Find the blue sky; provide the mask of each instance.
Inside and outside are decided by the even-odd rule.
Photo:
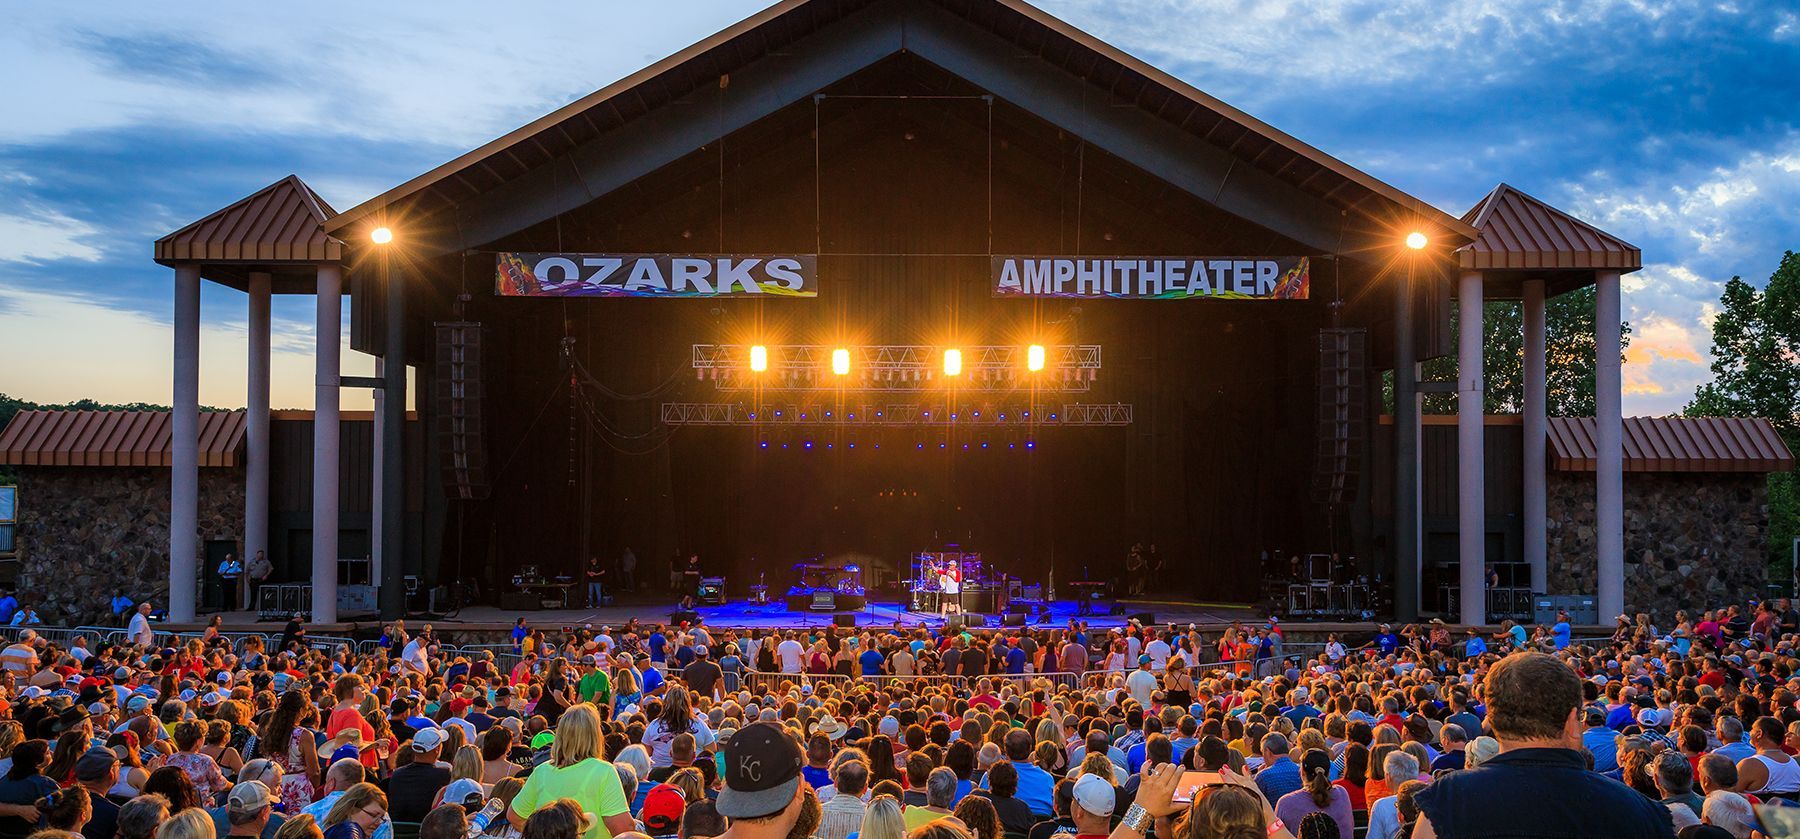
[[[298,173],[341,210],[753,13],[762,2],[693,0],[673,3],[511,3],[502,17],[492,4],[16,3],[0,8],[0,392],[43,401],[79,398],[168,401],[170,272],[149,261],[151,240],[288,173]],[[1626,279],[1624,303],[1635,334],[1625,373],[1628,414],[1677,411],[1707,374],[1708,322],[1722,282],[1736,273],[1759,284],[1800,237],[1800,10],[1792,4],[1577,0],[1486,2],[1290,0],[1082,2],[1057,0],[1046,10],[1455,215],[1503,180],[1577,214],[1643,248],[1646,269]],[[243,295],[209,285],[204,300],[202,399],[210,405],[243,404]],[[311,404],[311,299],[283,298],[276,303],[275,406]],[[347,373],[370,369],[368,358],[346,354]]]

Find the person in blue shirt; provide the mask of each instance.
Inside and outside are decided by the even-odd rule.
[[[4,595],[0,595],[0,623],[9,622],[14,614],[19,608],[19,602],[15,596],[10,592],[5,592]]]
[[[1014,729],[1006,734],[1003,740],[1003,750],[1018,774],[1018,788],[1014,797],[1024,802],[1033,814],[1041,818],[1050,818],[1054,816],[1054,789],[1057,779],[1032,761],[1035,739],[1031,733],[1022,729]],[[985,773],[977,788],[988,789],[988,780]]]
[[[1391,655],[1397,650],[1401,643],[1399,636],[1392,632],[1390,625],[1384,623],[1380,625],[1378,634],[1367,644],[1363,645],[1364,650],[1371,646],[1375,647],[1379,655],[1385,657]]]
[[[1290,746],[1286,737],[1277,733],[1270,733],[1261,740],[1261,748],[1264,765],[1254,776],[1255,783],[1267,801],[1278,801],[1283,795],[1303,788],[1303,783],[1299,767],[1289,757]]]
[[[136,605],[133,600],[122,593],[120,593],[113,598],[110,605],[114,616],[122,616],[131,610]]]
[[[664,627],[659,624],[653,630],[647,641],[647,645],[652,663],[660,664],[666,661],[667,638],[664,632]]]
[[[859,654],[858,659],[862,676],[877,676],[882,675],[885,662],[885,658],[880,651],[876,649],[874,643],[870,639],[869,646]]]
[[[1616,732],[1605,726],[1605,715],[1599,708],[1589,708],[1584,712],[1586,729],[1582,732],[1581,741],[1582,745],[1594,758],[1593,772],[1604,773],[1618,769],[1617,755]]]
[[[1467,638],[1465,642],[1465,654],[1467,658],[1476,658],[1486,653],[1488,649],[1485,639],[1480,636],[1475,629],[1471,628],[1467,630]]]
[[[646,696],[653,694],[665,684],[665,678],[661,670],[653,666],[646,666],[644,659],[638,659],[639,677],[642,683],[641,693]]]
[[[526,619],[520,616],[511,631],[511,638],[514,648],[515,655],[521,652],[524,639],[529,636],[530,631],[526,624]]]
[[[1565,649],[1571,644],[1571,634],[1572,630],[1567,612],[1559,612],[1557,620],[1553,627],[1553,645],[1555,650],[1560,651]]]
[[[1015,644],[1010,647],[1006,655],[1007,674],[1024,674],[1028,658],[1023,648]]]

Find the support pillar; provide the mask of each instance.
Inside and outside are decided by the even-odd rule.
[[[197,264],[183,264],[175,267],[171,463],[171,501],[169,525],[169,587],[168,614],[171,622],[188,623],[196,619],[198,556],[198,460],[199,354],[201,267]]]
[[[407,390],[405,284],[404,273],[395,271],[384,252],[380,263],[386,290],[382,409],[385,419],[382,431],[382,537],[384,561],[380,589],[381,617],[386,620],[404,617],[404,527],[405,495],[404,435],[406,423]]]
[[[1395,609],[1397,619],[1404,622],[1416,621],[1420,605],[1419,505],[1418,456],[1419,407],[1417,389],[1418,372],[1413,332],[1413,296],[1411,271],[1397,283],[1394,292],[1394,390],[1395,394],[1394,447],[1394,515],[1393,530]]]
[[[1460,278],[1458,315],[1459,337],[1457,398],[1458,412],[1458,502],[1460,622],[1466,625],[1486,624],[1485,546],[1486,540],[1485,491],[1483,305],[1482,275],[1478,272],[1464,272]]]
[[[1545,282],[1539,278],[1524,281],[1522,306],[1523,346],[1523,522],[1524,557],[1530,568],[1530,584],[1533,593],[1547,593],[1547,474],[1546,458],[1547,430]]]
[[[386,421],[384,406],[385,395],[384,388],[374,388],[373,393],[373,435],[372,439],[370,545],[370,584],[379,586],[383,579],[384,546],[383,542],[384,524],[384,477],[384,432]],[[378,356],[375,360],[375,378],[383,377],[385,359]]]
[[[1595,325],[1597,354],[1595,383],[1596,435],[1596,543],[1598,559],[1597,600],[1600,621],[1604,624],[1625,611],[1623,555],[1621,323],[1620,277],[1618,271],[1602,271],[1597,274]]]
[[[312,554],[312,622],[318,624],[336,623],[337,619],[337,584],[339,517],[340,368],[342,269],[336,265],[320,265],[317,270],[316,347],[313,481]]]
[[[270,417],[269,413],[270,385],[271,276],[265,272],[250,272],[248,279],[248,371],[246,397],[246,439],[245,503],[242,562],[247,570],[257,553],[267,551],[269,522]],[[247,572],[240,579],[240,604],[255,608],[252,600],[254,583]]]

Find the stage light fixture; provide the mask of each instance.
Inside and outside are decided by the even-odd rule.
[[[1406,236],[1405,241],[1407,247],[1414,250],[1422,249],[1427,246],[1428,240],[1424,233],[1417,231],[1413,231]]]
[[[1043,370],[1045,366],[1046,356],[1045,346],[1034,344],[1027,347],[1027,369],[1032,372],[1038,372]]]
[[[767,347],[762,345],[752,345],[749,351],[749,366],[751,371],[759,373],[767,371],[768,364]]]
[[[385,245],[391,243],[393,239],[393,233],[389,227],[382,226],[374,229],[371,233],[371,241],[376,244],[381,245]]]
[[[831,365],[833,373],[840,376],[847,375],[850,371],[850,355],[848,349],[844,348],[837,348],[832,351],[831,360]]]
[[[943,373],[947,376],[955,376],[960,375],[962,368],[962,355],[959,349],[952,348],[944,350],[943,357]]]

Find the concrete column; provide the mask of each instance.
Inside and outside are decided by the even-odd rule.
[[[382,507],[384,564],[380,591],[381,617],[387,621],[404,615],[404,575],[407,553],[405,543],[405,489],[404,434],[406,426],[407,385],[405,272],[394,270],[385,252],[380,261],[386,297],[382,408],[384,413],[381,494],[385,496]]]
[[[335,623],[337,619],[337,576],[339,513],[340,361],[342,271],[338,265],[320,265],[317,270],[316,355],[314,430],[312,562],[313,622],[320,624]]]
[[[1621,308],[1619,272],[1610,270],[1597,273],[1596,313],[1596,435],[1597,455],[1596,536],[1598,560],[1598,585],[1597,600],[1600,622],[1606,623],[1625,611],[1623,554],[1622,451]]]
[[[198,535],[198,417],[199,395],[200,265],[186,264],[175,267],[172,414],[171,508],[169,524],[169,590],[168,615],[172,622],[184,623],[195,621],[199,556]]]
[[[384,430],[386,423],[384,407],[385,389],[376,387],[373,391],[373,442],[371,475],[370,584],[379,586],[381,581],[384,558],[383,534],[384,530],[383,511],[384,500],[383,487],[383,472]],[[385,359],[378,356],[375,361],[375,378],[382,378]]]
[[[1478,272],[1464,272],[1460,278],[1459,296],[1458,413],[1458,488],[1460,621],[1466,625],[1486,624],[1485,547],[1484,415],[1483,276]]]
[[[1417,620],[1420,603],[1419,473],[1417,453],[1419,449],[1419,407],[1417,389],[1418,369],[1413,335],[1412,276],[1397,279],[1394,291],[1394,375],[1395,379],[1394,470],[1394,517],[1393,530],[1395,609],[1398,621]]]
[[[1524,281],[1522,310],[1523,332],[1523,522],[1524,556],[1530,567],[1530,582],[1533,593],[1547,593],[1547,488],[1546,455],[1547,431],[1545,282],[1540,279]]]
[[[244,541],[242,561],[247,570],[255,553],[268,551],[269,508],[270,428],[269,403],[270,391],[271,276],[265,272],[251,272],[248,278],[248,370],[246,400],[246,448]],[[253,584],[247,573],[240,578],[240,603],[255,608],[251,601]]]

